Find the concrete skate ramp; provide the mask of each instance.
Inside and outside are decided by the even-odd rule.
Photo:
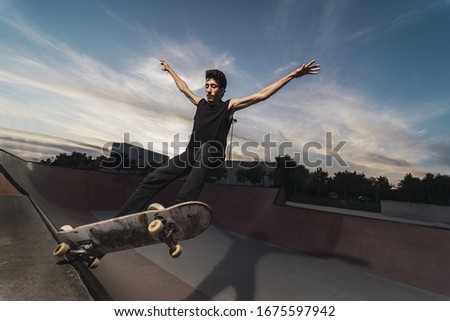
[[[109,216],[113,215],[114,210],[118,210],[143,177],[138,177],[121,175],[74,169],[67,169],[43,165],[22,160],[0,149],[0,172],[2,172],[3,190],[11,192],[11,184],[22,193],[30,196],[37,208],[44,213],[54,227],[58,228],[66,224],[76,226],[98,221],[98,217],[93,213],[105,213]],[[103,259],[101,265],[93,273],[111,295],[114,300],[178,300],[192,294],[194,299],[204,299],[208,297],[197,292],[182,281],[167,273],[159,267],[146,260],[133,250],[111,253]],[[54,247],[49,247],[46,252],[41,255],[50,257]],[[90,288],[91,293],[102,293],[103,289]],[[96,286],[94,282],[88,286]],[[4,180],[7,175],[8,181]]]
[[[256,188],[210,185],[202,195],[203,200],[210,204],[214,204],[216,212],[216,225],[235,232],[263,240],[270,243],[317,257],[342,263],[348,266],[394,280],[447,295],[450,293],[450,230],[386,221],[381,219],[372,219],[296,208],[284,206],[283,197],[277,189]]]
[[[169,260],[165,246],[154,246],[108,254],[94,274],[114,300],[125,300],[236,299],[251,299],[274,300],[281,298],[280,293],[291,293],[286,299],[302,300],[315,299],[375,299],[379,300],[400,299],[424,300],[447,299],[450,294],[450,231],[447,230],[289,207],[284,205],[283,195],[278,189],[256,188],[207,184],[199,199],[211,205],[215,216],[214,227],[193,240],[185,242],[185,252],[180,261]],[[0,150],[0,162],[11,179],[29,194],[56,227],[66,224],[80,225],[108,217],[118,210],[143,177],[58,168],[27,162]],[[290,282],[283,283],[279,279],[272,285],[285,284],[285,288],[269,289],[244,296],[217,293],[217,284],[227,279],[231,284],[255,285],[246,281],[264,273],[286,277]],[[182,183],[177,181],[170,185],[154,199],[164,204],[171,204]],[[267,259],[244,269],[247,277],[239,278],[242,262],[252,260],[254,253],[264,253]],[[304,293],[295,286],[304,286],[306,276],[322,268],[324,273],[310,278],[310,291]],[[268,250],[285,253],[290,258],[291,266],[268,255]],[[224,237],[234,242],[220,252],[226,241],[220,239]],[[294,266],[289,275],[283,275],[283,267]],[[265,263],[271,261],[277,266],[264,269]],[[230,259],[224,261],[219,258],[222,254]],[[356,284],[364,285],[357,289]]]
[[[28,197],[21,195],[15,195],[4,193],[0,190],[0,300],[92,300],[81,279],[74,269],[68,266],[56,266],[56,259],[46,254],[47,250],[56,244],[54,240]],[[5,178],[0,176],[0,182]]]

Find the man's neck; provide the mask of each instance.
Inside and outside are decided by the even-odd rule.
[[[208,104],[212,106],[215,106],[223,103],[223,101],[221,100],[217,101],[208,101]]]

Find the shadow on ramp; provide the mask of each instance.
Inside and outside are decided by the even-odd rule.
[[[212,297],[217,297],[223,291],[231,287],[236,294],[233,300],[255,300],[256,284],[256,275],[258,262],[263,257],[274,250],[274,247],[262,246],[255,246],[254,241],[250,239],[243,240],[231,234],[226,234],[232,244],[225,256],[214,268],[197,287],[198,290]],[[263,241],[264,241],[264,235],[260,233],[256,232],[250,236]],[[189,296],[184,300],[193,300],[193,296]],[[280,248],[279,251],[286,252]]]

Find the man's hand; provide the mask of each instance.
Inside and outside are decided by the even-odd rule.
[[[293,72],[293,76],[294,78],[298,78],[308,74],[314,75],[319,73],[317,72],[320,71],[320,64],[314,64],[315,62],[315,60],[311,60],[307,65],[303,64],[302,67],[301,67],[297,69]]]
[[[160,59],[160,64],[162,65],[162,69],[163,71],[167,71],[172,77],[174,79],[175,83],[180,91],[195,105],[198,105],[199,101],[202,99],[201,97],[196,95],[189,89],[187,85],[175,72],[163,59]]]
[[[160,63],[163,67],[162,68],[163,71],[168,71],[172,68],[162,59],[160,59]]]
[[[320,71],[320,64],[314,64],[316,60],[313,60],[307,64],[304,64],[300,67],[274,83],[264,88],[257,93],[244,98],[236,99],[231,99],[229,104],[229,108],[233,113],[239,110],[250,106],[265,100],[269,98],[283,87],[293,79],[301,77],[308,74],[315,75]]]

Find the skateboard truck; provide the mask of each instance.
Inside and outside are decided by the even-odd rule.
[[[93,269],[97,267],[100,263],[100,258],[94,256],[90,256],[87,251],[87,250],[82,247],[74,249],[70,249],[70,246],[67,250],[68,245],[65,243],[60,243],[57,247],[52,255],[59,257],[65,255],[66,259],[56,262],[60,265],[65,264],[69,264],[76,261],[82,261],[86,262],[89,268]]]
[[[177,232],[177,228],[173,223],[169,223],[161,217],[155,215],[155,220],[150,223],[148,229],[151,234],[156,237],[162,242],[166,243],[169,247],[169,252],[172,257],[176,258],[180,256],[182,252],[182,247],[178,242],[173,239],[173,234]]]
[[[67,259],[56,262],[60,265],[65,264],[69,264],[76,261],[83,261],[87,263],[89,268],[93,269],[97,267],[100,263],[100,258],[93,256],[89,255],[87,251],[91,251],[96,246],[90,241],[85,242],[78,242],[77,247],[72,249],[67,243],[60,243],[55,249],[53,253],[54,256],[60,257],[65,255]],[[73,229],[70,225],[65,225],[60,229],[64,231],[69,231]]]
[[[166,243],[169,247],[169,254],[174,258],[178,258],[182,252],[182,248],[180,244],[174,240],[172,235],[178,231],[176,225],[166,220],[162,217],[155,213],[154,220],[148,225],[148,230],[150,234],[158,238],[162,242]],[[148,206],[148,210],[157,210],[161,211],[165,209],[165,207],[158,203],[153,203]]]
[[[71,264],[74,262],[81,261],[86,262],[89,268],[92,269],[96,268],[100,263],[100,259],[95,257],[86,257],[78,256],[72,257],[70,254],[65,256],[68,258],[59,261],[55,264],[60,265]]]

